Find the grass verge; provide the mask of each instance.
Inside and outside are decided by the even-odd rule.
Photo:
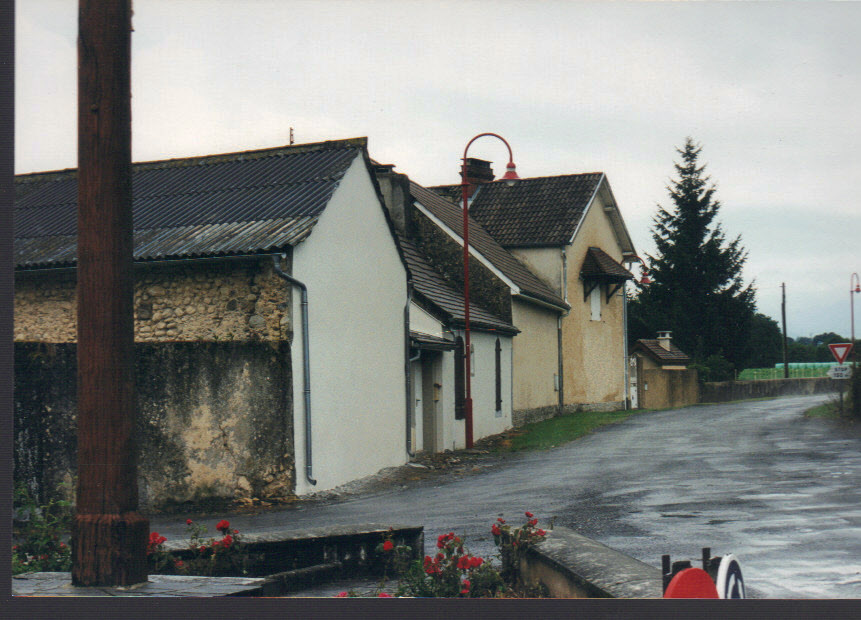
[[[525,425],[509,432],[508,441],[496,446],[496,451],[540,450],[555,447],[579,438],[590,433],[600,427],[618,423],[636,414],[647,410],[623,410],[610,412],[594,411],[579,412]]]
[[[804,412],[804,416],[808,418],[841,419],[838,405],[832,402],[828,402],[809,409]]]

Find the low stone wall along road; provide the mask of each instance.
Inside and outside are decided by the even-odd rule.
[[[673,560],[692,559],[696,567],[702,546],[712,547],[712,555],[735,554],[740,562],[749,594],[769,598],[859,598],[861,589],[861,426],[803,418],[803,411],[832,397],[820,395],[692,407],[642,414],[556,449],[475,460],[466,474],[428,477],[413,482],[404,477],[380,491],[380,484],[366,486],[365,492],[344,494],[335,501],[302,501],[288,508],[252,515],[234,515],[230,521],[248,534],[286,528],[304,529],[327,525],[374,522],[424,525],[428,553],[439,534],[453,530],[464,535],[472,552],[493,554],[490,524],[499,516],[520,524],[525,510],[535,512],[544,528],[554,521],[657,568],[664,553],[671,554]],[[152,517],[153,528],[173,538],[183,538],[185,517]]]

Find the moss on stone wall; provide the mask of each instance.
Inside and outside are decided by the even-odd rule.
[[[140,343],[135,346],[135,366],[138,409],[136,431],[139,444],[139,488],[142,508],[160,508],[174,504],[219,499],[281,498],[294,492],[293,432],[290,397],[291,374],[289,345],[283,342],[179,342],[175,343]],[[58,483],[74,477],[76,454],[76,344],[15,343],[15,383],[14,480],[28,484],[41,500],[53,495]]]
[[[441,230],[422,213],[416,211],[414,219],[415,230],[418,238],[417,242],[434,267],[444,275],[456,289],[463,291],[463,247]],[[470,296],[472,301],[488,310],[500,318],[510,323],[512,319],[510,288],[474,257],[470,257],[469,265],[470,275]]]

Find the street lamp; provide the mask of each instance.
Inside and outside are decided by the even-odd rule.
[[[464,412],[465,422],[466,445],[467,449],[473,448],[473,416],[471,392],[471,353],[470,328],[469,265],[469,225],[467,167],[467,153],[470,146],[479,138],[486,136],[493,136],[502,141],[508,149],[509,155],[509,161],[506,167],[506,174],[502,177],[510,187],[519,179],[514,162],[511,148],[507,141],[496,133],[485,132],[477,135],[468,142],[464,151],[461,174],[462,180],[463,220],[463,258],[464,280],[464,316],[465,326],[464,330],[465,384]]]
[[[853,273],[850,278],[850,304],[851,326],[851,340],[853,347],[853,360],[857,359],[857,355],[854,349],[855,342],[854,321],[854,294],[861,293],[861,282],[859,279],[858,273]]]

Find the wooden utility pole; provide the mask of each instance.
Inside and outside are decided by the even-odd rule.
[[[782,315],[783,345],[783,356],[784,378],[789,378],[788,360],[787,343],[786,318],[786,308],[785,287],[785,283],[781,283],[782,291],[782,303],[781,307]]]
[[[138,514],[136,447],[133,434],[135,417],[133,303],[133,251],[131,163],[131,0],[79,0],[78,73],[78,224],[77,280],[78,404],[77,507],[72,529],[72,583],[79,586],[124,586],[147,581],[146,549],[149,521]]]

